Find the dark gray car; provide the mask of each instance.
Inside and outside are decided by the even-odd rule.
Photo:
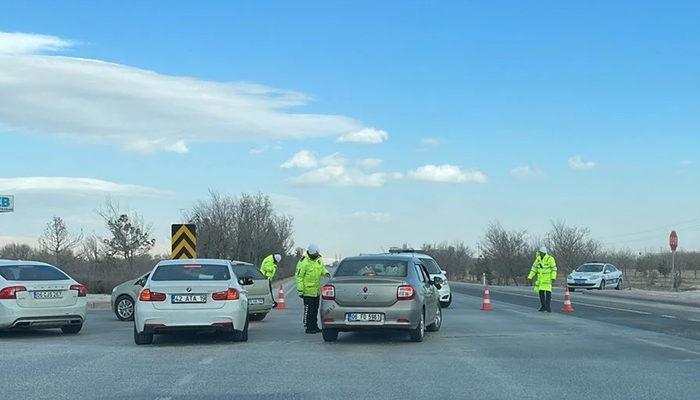
[[[439,331],[442,321],[442,312],[439,303],[439,291],[442,281],[439,277],[432,279],[419,258],[409,255],[364,255],[344,259],[337,268],[332,278],[322,289],[321,315],[324,341],[336,341],[339,332],[367,330],[403,330],[408,331],[412,340],[418,342],[423,340],[425,331]]]

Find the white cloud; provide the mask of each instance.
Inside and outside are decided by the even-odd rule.
[[[308,169],[318,167],[319,161],[315,154],[310,151],[306,150],[301,150],[293,155],[291,158],[282,164],[281,163],[281,168],[289,169],[294,168],[301,168]]]
[[[374,170],[378,168],[382,165],[383,161],[384,160],[373,158],[369,158],[365,159],[362,159],[357,161],[357,165],[362,169],[367,170]]]
[[[694,161],[690,160],[683,160],[678,164],[683,167],[688,167],[694,164]]]
[[[16,177],[14,178],[0,178],[0,191],[10,193],[30,191],[39,192],[53,191],[64,192],[92,192],[108,194],[151,195],[161,194],[157,189],[136,185],[116,183],[104,180],[90,178],[76,177]]]
[[[442,165],[425,165],[408,172],[408,177],[415,180],[449,183],[486,183],[488,180],[487,176],[482,172],[477,170],[470,170],[466,171],[455,165],[444,164]]]
[[[347,143],[370,144],[380,144],[388,139],[388,135],[385,131],[373,128],[365,128],[360,130],[353,132],[348,133],[341,136],[336,140],[339,143]]]
[[[83,142],[114,144],[127,150],[145,153],[156,151],[186,152],[193,143],[216,143],[234,141],[259,141],[269,139],[299,139],[367,132],[356,137],[371,137],[373,132],[384,138],[386,133],[367,127],[355,120],[344,116],[291,112],[292,108],[306,105],[312,100],[304,94],[251,83],[223,83],[169,75],[123,65],[82,58],[29,54],[68,47],[70,43],[57,38],[23,34],[2,41],[5,56],[0,57],[0,126],[7,130],[26,133],[59,135]]]
[[[303,186],[322,186],[345,187],[355,186],[364,187],[380,187],[384,185],[387,179],[387,174],[379,172],[369,174],[355,169],[350,169],[343,165],[327,165],[316,169],[311,170],[291,179],[290,182],[296,185]]]
[[[540,176],[542,172],[539,168],[527,165],[522,165],[524,166],[519,166],[515,167],[510,170],[510,175],[516,178],[522,179],[526,179],[535,177]]]
[[[60,51],[72,47],[75,43],[54,36],[35,34],[0,32],[0,55],[9,55],[34,54],[44,52],[51,52]]]
[[[369,220],[377,222],[387,222],[390,218],[390,214],[384,212],[362,211],[358,211],[351,214],[352,217],[358,219]]]
[[[571,169],[577,171],[584,171],[593,169],[596,165],[596,163],[592,161],[585,161],[581,156],[577,155],[578,156],[573,156],[568,159],[568,164]]]
[[[421,145],[426,146],[437,146],[442,144],[443,142],[441,139],[432,137],[427,137],[420,140]]]

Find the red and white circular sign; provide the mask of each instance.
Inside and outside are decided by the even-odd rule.
[[[678,236],[675,230],[673,230],[670,235],[669,240],[670,247],[673,252],[675,252],[677,248],[678,244]]]

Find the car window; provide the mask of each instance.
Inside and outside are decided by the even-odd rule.
[[[429,274],[433,275],[437,274],[441,274],[442,272],[440,267],[435,260],[428,258],[420,258],[421,262],[424,266],[428,273]]]
[[[611,271],[611,272],[615,272],[619,270],[614,266],[613,265],[609,265],[609,267]]]
[[[612,272],[612,270],[611,266],[606,266],[605,269],[606,270],[603,272],[608,273]]]
[[[414,264],[417,276],[422,283],[426,283],[428,280],[426,275],[424,271],[424,267],[419,263]]]
[[[46,265],[8,265],[4,266],[0,266],[0,276],[9,281],[41,281],[64,280],[69,280],[69,277],[55,267]]]
[[[148,273],[143,276],[135,282],[135,285],[142,286],[142,287],[146,285],[145,284],[150,274],[151,273]]]
[[[151,281],[223,281],[231,279],[228,266],[217,264],[165,264],[157,267],[153,274]]]
[[[367,259],[344,260],[337,268],[334,277],[351,276],[374,276],[397,277],[407,277],[407,261],[395,260]]]
[[[235,274],[238,278],[250,278],[254,280],[263,280],[267,279],[258,269],[251,265],[235,265],[232,267]]]
[[[578,272],[602,272],[604,267],[600,264],[585,264],[580,266],[575,270]]]

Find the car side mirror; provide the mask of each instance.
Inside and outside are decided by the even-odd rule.
[[[447,277],[448,276],[448,272],[445,270],[441,270],[442,274],[443,274]]]
[[[239,280],[239,284],[246,286],[253,285],[254,283],[253,279],[249,277],[244,277],[246,278],[240,278]]]
[[[435,277],[432,281],[431,283],[438,289],[441,289],[444,282],[444,280],[440,277]]]

